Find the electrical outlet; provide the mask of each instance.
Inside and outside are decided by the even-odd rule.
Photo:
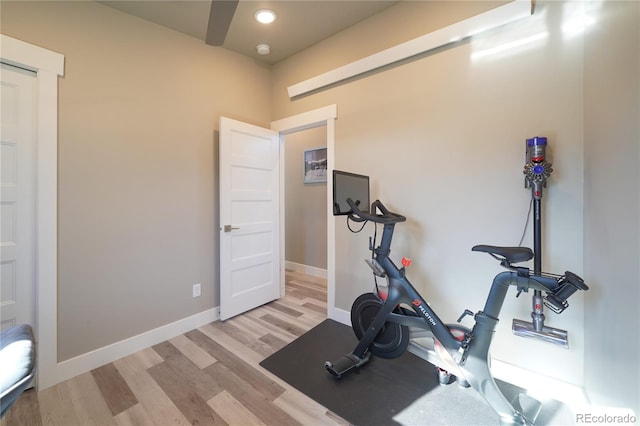
[[[195,284],[194,283],[192,290],[193,298],[200,297],[201,295],[201,284],[199,283]]]

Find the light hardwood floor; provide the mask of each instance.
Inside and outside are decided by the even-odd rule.
[[[40,392],[26,391],[2,420],[0,426],[55,425],[65,426],[86,425],[349,425],[345,421],[259,366],[259,362],[326,319],[326,280],[287,270],[287,290],[284,298],[224,322],[217,321],[83,374]]]

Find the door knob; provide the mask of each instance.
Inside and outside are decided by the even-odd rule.
[[[239,229],[239,227],[234,227],[231,225],[224,225],[224,232],[232,232],[230,231]]]

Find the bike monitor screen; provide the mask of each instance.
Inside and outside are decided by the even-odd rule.
[[[350,198],[356,203],[361,211],[368,213],[370,209],[369,188],[369,177],[352,173],[335,170],[333,172],[333,215],[347,215],[353,212],[346,199]]]

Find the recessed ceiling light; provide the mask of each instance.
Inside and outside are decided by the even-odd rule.
[[[274,22],[277,16],[275,12],[271,10],[267,9],[261,9],[257,11],[256,11],[254,15],[255,19],[259,22],[264,24],[268,24]]]

